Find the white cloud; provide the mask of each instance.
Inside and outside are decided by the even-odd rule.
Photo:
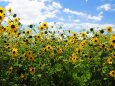
[[[104,13],[102,12],[101,12],[96,16],[94,16],[88,15],[88,19],[96,20],[101,21],[102,17],[103,18],[102,14]]]
[[[97,7],[97,10],[103,10],[107,11],[112,9],[111,6],[112,5],[108,3]]]
[[[88,19],[92,20],[101,21],[103,17],[103,15],[102,17],[103,12],[101,12],[96,16],[92,16],[92,15],[81,12],[77,11],[74,11],[67,8],[66,7],[63,11],[66,13],[68,13],[78,16]]]
[[[85,16],[86,14],[82,12],[74,11],[67,8],[66,7],[63,11],[66,13],[69,13],[80,16]]]
[[[55,2],[51,2],[51,0],[4,0],[9,2],[9,3],[6,7],[7,9],[11,7],[14,14],[15,12],[18,16],[19,17],[21,18],[21,22],[24,24],[39,23],[37,22],[44,21],[48,18],[55,18],[59,12],[60,9],[62,9],[62,5],[61,7],[60,3]],[[50,2],[48,3],[46,5],[46,2]]]

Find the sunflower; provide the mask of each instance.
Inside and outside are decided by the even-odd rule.
[[[29,67],[29,70],[28,71],[32,74],[36,73],[35,72],[35,67]]]
[[[0,6],[0,13],[4,15],[5,15],[6,11],[6,9]]]
[[[109,74],[111,77],[115,77],[115,70],[113,70],[109,72]]]
[[[80,34],[83,38],[88,36],[86,34],[85,32],[81,32]]]
[[[33,55],[29,55],[28,58],[28,60],[32,62],[33,60],[34,62],[34,58]]]
[[[52,48],[53,47],[49,45],[48,44],[45,48],[46,51],[50,51]]]
[[[4,19],[4,15],[0,13],[0,21],[1,23]]]
[[[27,55],[28,54],[24,53],[24,61],[27,59]]]
[[[78,56],[77,55],[73,53],[70,58],[72,63],[77,63],[78,61]]]
[[[44,26],[42,25],[41,25],[37,28],[41,31],[44,30]]]
[[[51,53],[50,56],[51,59],[53,59],[55,55],[54,53]]]
[[[111,57],[108,57],[107,59],[107,63],[110,64],[112,64],[113,60]]]
[[[32,30],[27,30],[24,32],[28,35],[32,33]]]
[[[107,32],[112,32],[112,27],[111,26],[107,26],[106,28]]]
[[[9,73],[12,73],[13,69],[12,65],[9,69]]]
[[[115,38],[113,36],[110,40],[110,45],[113,45],[111,46],[115,47]]]
[[[114,39],[115,39],[115,34],[112,34],[111,38]]]
[[[98,38],[96,37],[95,36],[92,40],[93,43],[98,43]]]
[[[12,31],[17,31],[18,29],[18,27],[16,23],[15,25],[12,21],[9,25],[9,27],[11,30]]]
[[[112,52],[112,57],[115,58],[115,52]]]
[[[43,22],[42,25],[44,28],[48,29],[48,23],[47,22]]]
[[[78,35],[74,32],[72,32],[73,37],[76,37]]]
[[[79,45],[80,50],[83,49],[86,44],[86,42],[85,41],[81,41]]]
[[[59,46],[57,49],[57,53],[60,54],[63,52],[61,48]]]
[[[13,48],[12,50],[12,54],[13,56],[17,56],[18,52],[18,49],[17,48]]]
[[[39,34],[38,34],[34,37],[38,40],[40,40],[41,39],[41,35]]]

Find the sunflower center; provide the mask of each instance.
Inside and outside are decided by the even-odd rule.
[[[111,41],[114,43],[115,43],[115,40]]]
[[[50,47],[47,48],[50,49]]]
[[[43,27],[41,27],[41,30],[43,30]]]
[[[1,15],[0,17],[0,21],[2,19]]]
[[[32,60],[32,57],[29,58]]]
[[[97,40],[94,41],[97,42]]]
[[[110,29],[107,30],[110,31]]]
[[[15,25],[11,25],[11,28],[15,28]]]
[[[43,25],[46,26],[46,24]]]
[[[0,13],[3,13],[3,10],[0,10]]]
[[[110,62],[112,62],[112,59],[110,59]]]
[[[115,73],[113,72],[112,72],[113,76]]]
[[[37,37],[40,38],[40,36]]]
[[[14,54],[17,52],[13,51],[13,55]]]
[[[33,71],[34,71],[33,67],[32,70]]]

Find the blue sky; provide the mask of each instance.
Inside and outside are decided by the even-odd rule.
[[[17,13],[18,16],[21,17],[22,21],[21,22],[25,24],[27,24],[36,23],[40,21],[55,22],[59,22],[59,24],[61,24],[66,28],[71,28],[76,31],[79,29],[84,28],[96,27],[100,25],[100,26],[104,25],[102,26],[110,25],[114,27],[115,23],[115,0],[0,0],[0,6],[6,7],[7,10],[10,7],[12,7],[13,11],[13,13]],[[64,24],[66,25],[63,25]]]

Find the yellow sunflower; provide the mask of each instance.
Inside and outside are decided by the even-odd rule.
[[[32,62],[33,60],[34,62],[34,58],[33,55],[29,55],[28,58],[28,60]]]
[[[38,28],[40,31],[44,30],[44,26],[43,25],[39,25],[41,26],[38,26]]]
[[[17,56],[18,52],[18,49],[17,48],[13,48],[12,50],[12,54],[13,56]]]
[[[18,30],[18,25],[13,23],[12,21],[9,25],[9,29],[10,27],[11,31],[15,31],[14,32]]]
[[[52,48],[53,47],[49,45],[48,44],[45,48],[46,51],[50,51]]]
[[[109,72],[109,74],[111,77],[115,77],[115,70],[113,70]]]
[[[114,48],[115,46],[115,39],[111,39],[110,42],[110,43]]]
[[[112,64],[113,60],[111,57],[108,57],[107,59],[107,63],[110,64]]]
[[[48,23],[47,22],[43,22],[42,25],[44,28],[48,29]]]
[[[4,15],[5,15],[6,11],[6,9],[0,6],[0,13]]]
[[[112,52],[112,57],[115,58],[115,52]]]
[[[59,47],[57,49],[57,53],[60,54],[64,51],[61,50],[63,49]]]
[[[29,67],[29,70],[28,71],[32,74],[36,73],[35,72],[35,67]]]
[[[96,37],[95,36],[92,40],[93,43],[97,44],[98,42],[98,38]]]
[[[74,53],[73,53],[70,58],[70,61],[73,63],[77,63],[78,61],[78,56]]]
[[[41,35],[39,34],[38,34],[34,37],[38,40],[40,40],[41,39]]]
[[[112,27],[111,26],[107,26],[106,28],[107,32],[112,32]]]
[[[1,23],[4,19],[4,15],[0,13],[0,21]]]
[[[32,33],[32,30],[27,30],[24,32],[28,35]]]

